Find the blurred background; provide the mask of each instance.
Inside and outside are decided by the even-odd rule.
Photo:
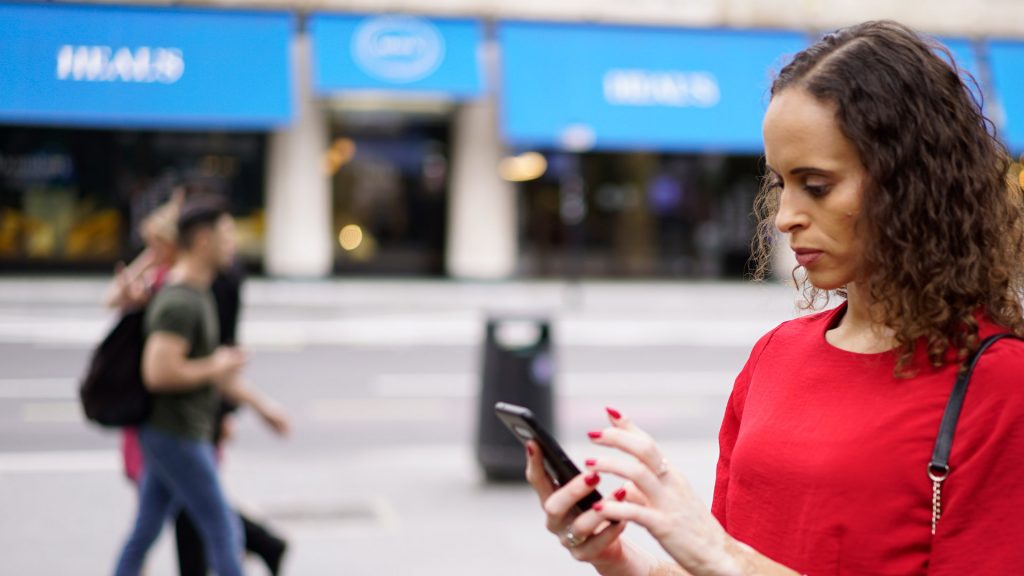
[[[613,404],[656,433],[705,498],[711,498],[717,427],[732,382],[757,336],[796,314],[792,287],[745,283],[754,223],[749,213],[762,176],[760,122],[772,73],[823,31],[868,19],[893,18],[942,39],[959,66],[970,74],[1000,137],[1017,159],[1011,177],[1024,179],[1024,4],[1015,0],[802,1],[754,0],[518,0],[235,0],[218,2],[0,3],[0,537],[6,574],[107,574],[134,511],[134,494],[120,473],[116,435],[84,423],[75,388],[90,353],[115,317],[100,304],[114,264],[140,252],[139,222],[183,182],[196,182],[231,199],[247,271],[241,340],[251,351],[249,377],[293,412],[295,437],[279,442],[244,415],[223,472],[235,501],[278,526],[292,541],[285,574],[584,574],[545,530],[533,495],[520,484],[488,482],[477,460],[488,319],[521,318],[550,327],[551,389],[553,426],[580,460],[588,455],[584,431],[603,424],[603,405]],[[166,534],[147,574],[175,574]],[[786,277],[792,264],[780,253],[777,268]]]

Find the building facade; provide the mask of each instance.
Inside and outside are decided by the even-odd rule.
[[[502,3],[462,0],[389,2],[357,0],[287,4],[219,2],[193,5],[0,4],[0,60],[10,65],[0,84],[0,267],[10,270],[107,268],[138,250],[137,223],[182,183],[218,191],[230,197],[239,220],[244,258],[273,276],[392,275],[490,279],[517,277],[716,278],[743,276],[753,227],[749,211],[761,177],[760,121],[772,72],[823,30],[870,18],[894,18],[940,37],[959,67],[972,74],[1004,141],[1018,154],[1024,151],[1024,10],[1018,2],[888,2],[642,1],[628,3],[582,0]]]

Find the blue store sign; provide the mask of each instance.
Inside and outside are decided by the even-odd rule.
[[[473,98],[483,92],[479,56],[482,39],[482,24],[474,20],[429,19],[412,16],[367,16],[316,14],[309,19],[314,53],[314,89],[321,95],[344,91],[379,90],[406,93],[428,93],[450,98]]]
[[[949,50],[958,67],[970,74],[980,81],[979,72],[979,65],[977,55],[971,40],[963,38],[957,38],[941,37],[936,39]],[[944,60],[945,56],[940,55]]]
[[[711,150],[750,152],[761,151],[761,124],[772,73],[788,57],[806,46],[806,37],[797,33],[757,32],[524,23],[501,23],[499,31],[503,57],[502,127],[506,140],[513,146],[578,150],[597,149],[649,149],[688,151]]]
[[[0,65],[0,123],[73,125],[115,127],[264,129],[289,122],[292,116],[289,47],[294,28],[293,16],[279,12],[268,13],[62,5],[30,5],[0,4]]]
[[[1001,130],[1001,136],[1010,149],[1018,153],[1024,153],[1024,43],[1008,41],[993,41],[988,46],[993,87],[1002,107],[1004,121]]]
[[[968,78],[964,78],[975,99],[986,104],[986,110],[989,108],[985,100],[981,86],[982,76],[980,72],[980,63],[974,43],[970,39],[960,38],[940,37],[936,39],[943,44],[949,51],[961,72],[966,72],[973,78],[973,82]],[[946,55],[939,55],[946,61]]]

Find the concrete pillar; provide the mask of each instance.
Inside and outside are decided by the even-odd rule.
[[[446,262],[448,272],[453,278],[470,279],[503,279],[514,275],[517,263],[517,206],[514,186],[498,177],[498,165],[505,152],[499,136],[495,102],[492,97],[461,105],[455,116]]]
[[[773,254],[773,260],[772,273],[776,279],[784,283],[792,283],[793,277],[793,271],[798,264],[794,253],[789,246],[789,239],[786,235],[776,232]]]
[[[322,108],[312,95],[310,39],[305,35],[298,35],[292,43],[293,78],[296,115],[292,124],[272,133],[269,142],[266,211],[265,266],[268,275],[284,277],[324,277],[331,273],[333,262],[333,242],[330,185],[324,162],[324,154],[328,147],[327,123]]]

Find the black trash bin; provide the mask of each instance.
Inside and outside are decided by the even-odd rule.
[[[492,318],[487,321],[482,363],[477,432],[477,459],[488,481],[525,481],[524,473],[526,461],[523,447],[494,414],[494,405],[499,401],[528,407],[543,427],[554,433],[553,379],[554,371],[551,326],[547,320],[535,318]]]

